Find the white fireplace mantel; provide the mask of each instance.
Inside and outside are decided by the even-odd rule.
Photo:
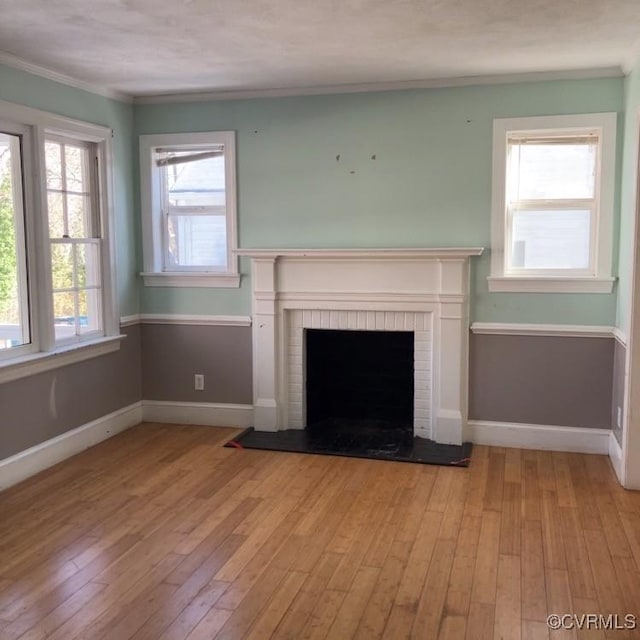
[[[483,248],[336,249],[242,249],[236,254],[252,258],[252,282],[254,409],[255,429],[270,430],[305,427],[304,330],[310,328],[361,330],[401,330],[414,332],[414,434],[441,442],[459,444],[463,441],[467,408],[469,258],[482,254]]]

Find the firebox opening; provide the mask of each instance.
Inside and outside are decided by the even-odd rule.
[[[311,429],[326,427],[334,428],[341,427],[347,430],[401,430],[413,436],[414,402],[414,333],[409,331],[374,331],[306,329],[306,397],[307,427]]]

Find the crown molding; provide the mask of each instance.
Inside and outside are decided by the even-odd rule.
[[[6,52],[0,50],[0,64],[16,69],[72,87],[91,93],[122,102],[131,104],[133,101],[133,97],[126,93],[87,82],[78,79],[29,62]]]
[[[130,104],[149,104],[199,102],[339,94],[424,89],[517,83],[623,77],[634,68],[640,54],[640,39],[632,49],[633,53],[621,66],[584,69],[578,69],[438,78],[391,82],[377,82],[283,88],[191,91],[134,95],[81,80],[73,77],[27,61],[14,55],[0,50],[0,64],[98,95]]]
[[[426,89],[501,84],[538,82],[560,80],[572,80],[621,77],[625,75],[621,66],[597,68],[550,71],[455,77],[392,82],[380,82],[285,88],[233,90],[216,90],[159,94],[136,95],[132,101],[137,105],[170,103],[201,102],[319,95]]]

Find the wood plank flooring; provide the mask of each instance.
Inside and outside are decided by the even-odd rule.
[[[617,484],[607,457],[476,447],[469,469],[262,451],[226,449],[220,446],[236,432],[230,429],[144,424],[115,437],[0,494],[0,639],[5,640],[107,640],[318,639],[473,639],[640,638],[640,630],[566,629],[550,632],[545,621],[549,614],[611,614],[640,616],[640,493],[626,492]]]

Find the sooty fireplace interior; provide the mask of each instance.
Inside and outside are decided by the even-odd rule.
[[[402,441],[413,438],[414,384],[414,333],[402,331],[367,331],[306,329],[306,387],[307,429],[320,436],[358,441],[363,447],[384,448],[397,446]]]

